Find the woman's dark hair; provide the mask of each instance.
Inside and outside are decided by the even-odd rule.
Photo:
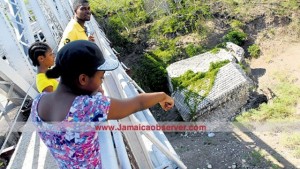
[[[91,69],[90,67],[78,67],[78,69],[66,71],[62,72],[60,66],[56,65],[54,68],[47,70],[46,75],[49,78],[56,78],[60,77],[60,82],[65,85],[69,87],[73,92],[79,95],[84,94],[92,94],[90,93],[82,90],[76,85],[73,84],[78,84],[78,78],[80,74],[85,74],[89,77],[93,77],[98,70]]]
[[[40,66],[39,62],[38,61],[38,56],[45,56],[45,53],[49,50],[51,49],[49,45],[43,42],[35,42],[29,47],[28,52],[29,58],[31,59],[33,66]]]

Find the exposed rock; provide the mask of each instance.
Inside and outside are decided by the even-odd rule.
[[[243,48],[231,42],[227,42],[226,45],[226,47],[232,55],[236,58],[239,63],[242,63],[244,60],[244,55],[245,53]]]

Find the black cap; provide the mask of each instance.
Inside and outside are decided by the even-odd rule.
[[[80,72],[84,70],[95,70],[110,71],[115,69],[118,67],[119,63],[118,61],[108,57],[104,58],[104,57],[101,51],[98,46],[94,43],[86,40],[76,40],[78,41],[73,41],[67,44],[60,49],[57,55],[55,62],[54,70],[58,71],[57,73],[61,74],[61,75],[65,74],[69,74],[71,72]]]

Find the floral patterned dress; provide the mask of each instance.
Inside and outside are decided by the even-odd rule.
[[[94,126],[96,123],[93,122],[102,122],[107,120],[107,115],[111,101],[100,93],[92,96],[77,96],[74,100],[68,114],[63,121],[52,124],[44,121],[38,116],[37,107],[41,98],[46,93],[41,93],[33,102],[31,110],[33,123],[37,128],[40,137],[46,145],[57,162],[60,168],[81,168],[94,168],[102,168],[100,152],[101,146],[99,145],[98,134]]]

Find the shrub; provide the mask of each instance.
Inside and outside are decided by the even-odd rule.
[[[224,41],[227,42],[232,42],[238,45],[242,45],[246,39],[247,38],[247,34],[243,32],[236,30],[232,30],[234,31],[231,31],[223,37]]]
[[[184,52],[182,52],[183,49],[179,47],[176,46],[176,39],[172,39],[172,40],[164,38],[160,38],[158,43],[159,48],[156,49],[151,52],[151,55],[154,56],[162,61],[167,64],[169,64],[179,60],[178,58],[188,58],[186,57],[185,57]]]
[[[189,57],[195,56],[196,55],[202,52],[203,51],[203,47],[198,45],[190,44],[185,48],[185,51]]]
[[[156,37],[159,35],[163,35],[172,34],[172,32],[175,36],[175,33],[179,33],[179,32],[183,34],[187,33],[187,30],[186,30],[184,18],[180,18],[179,16],[175,15],[170,15],[155,21],[150,31],[152,37]]]
[[[258,58],[260,54],[261,51],[260,50],[259,46],[256,44],[254,44],[248,47],[248,51],[251,57]]]
[[[232,20],[232,22],[230,24],[231,28],[235,29],[239,29],[243,27],[245,24],[238,20]]]
[[[168,63],[172,58],[175,54],[175,51],[171,49],[168,50],[168,49],[165,50],[157,49],[153,51],[153,54],[157,57],[161,59],[164,63]]]

